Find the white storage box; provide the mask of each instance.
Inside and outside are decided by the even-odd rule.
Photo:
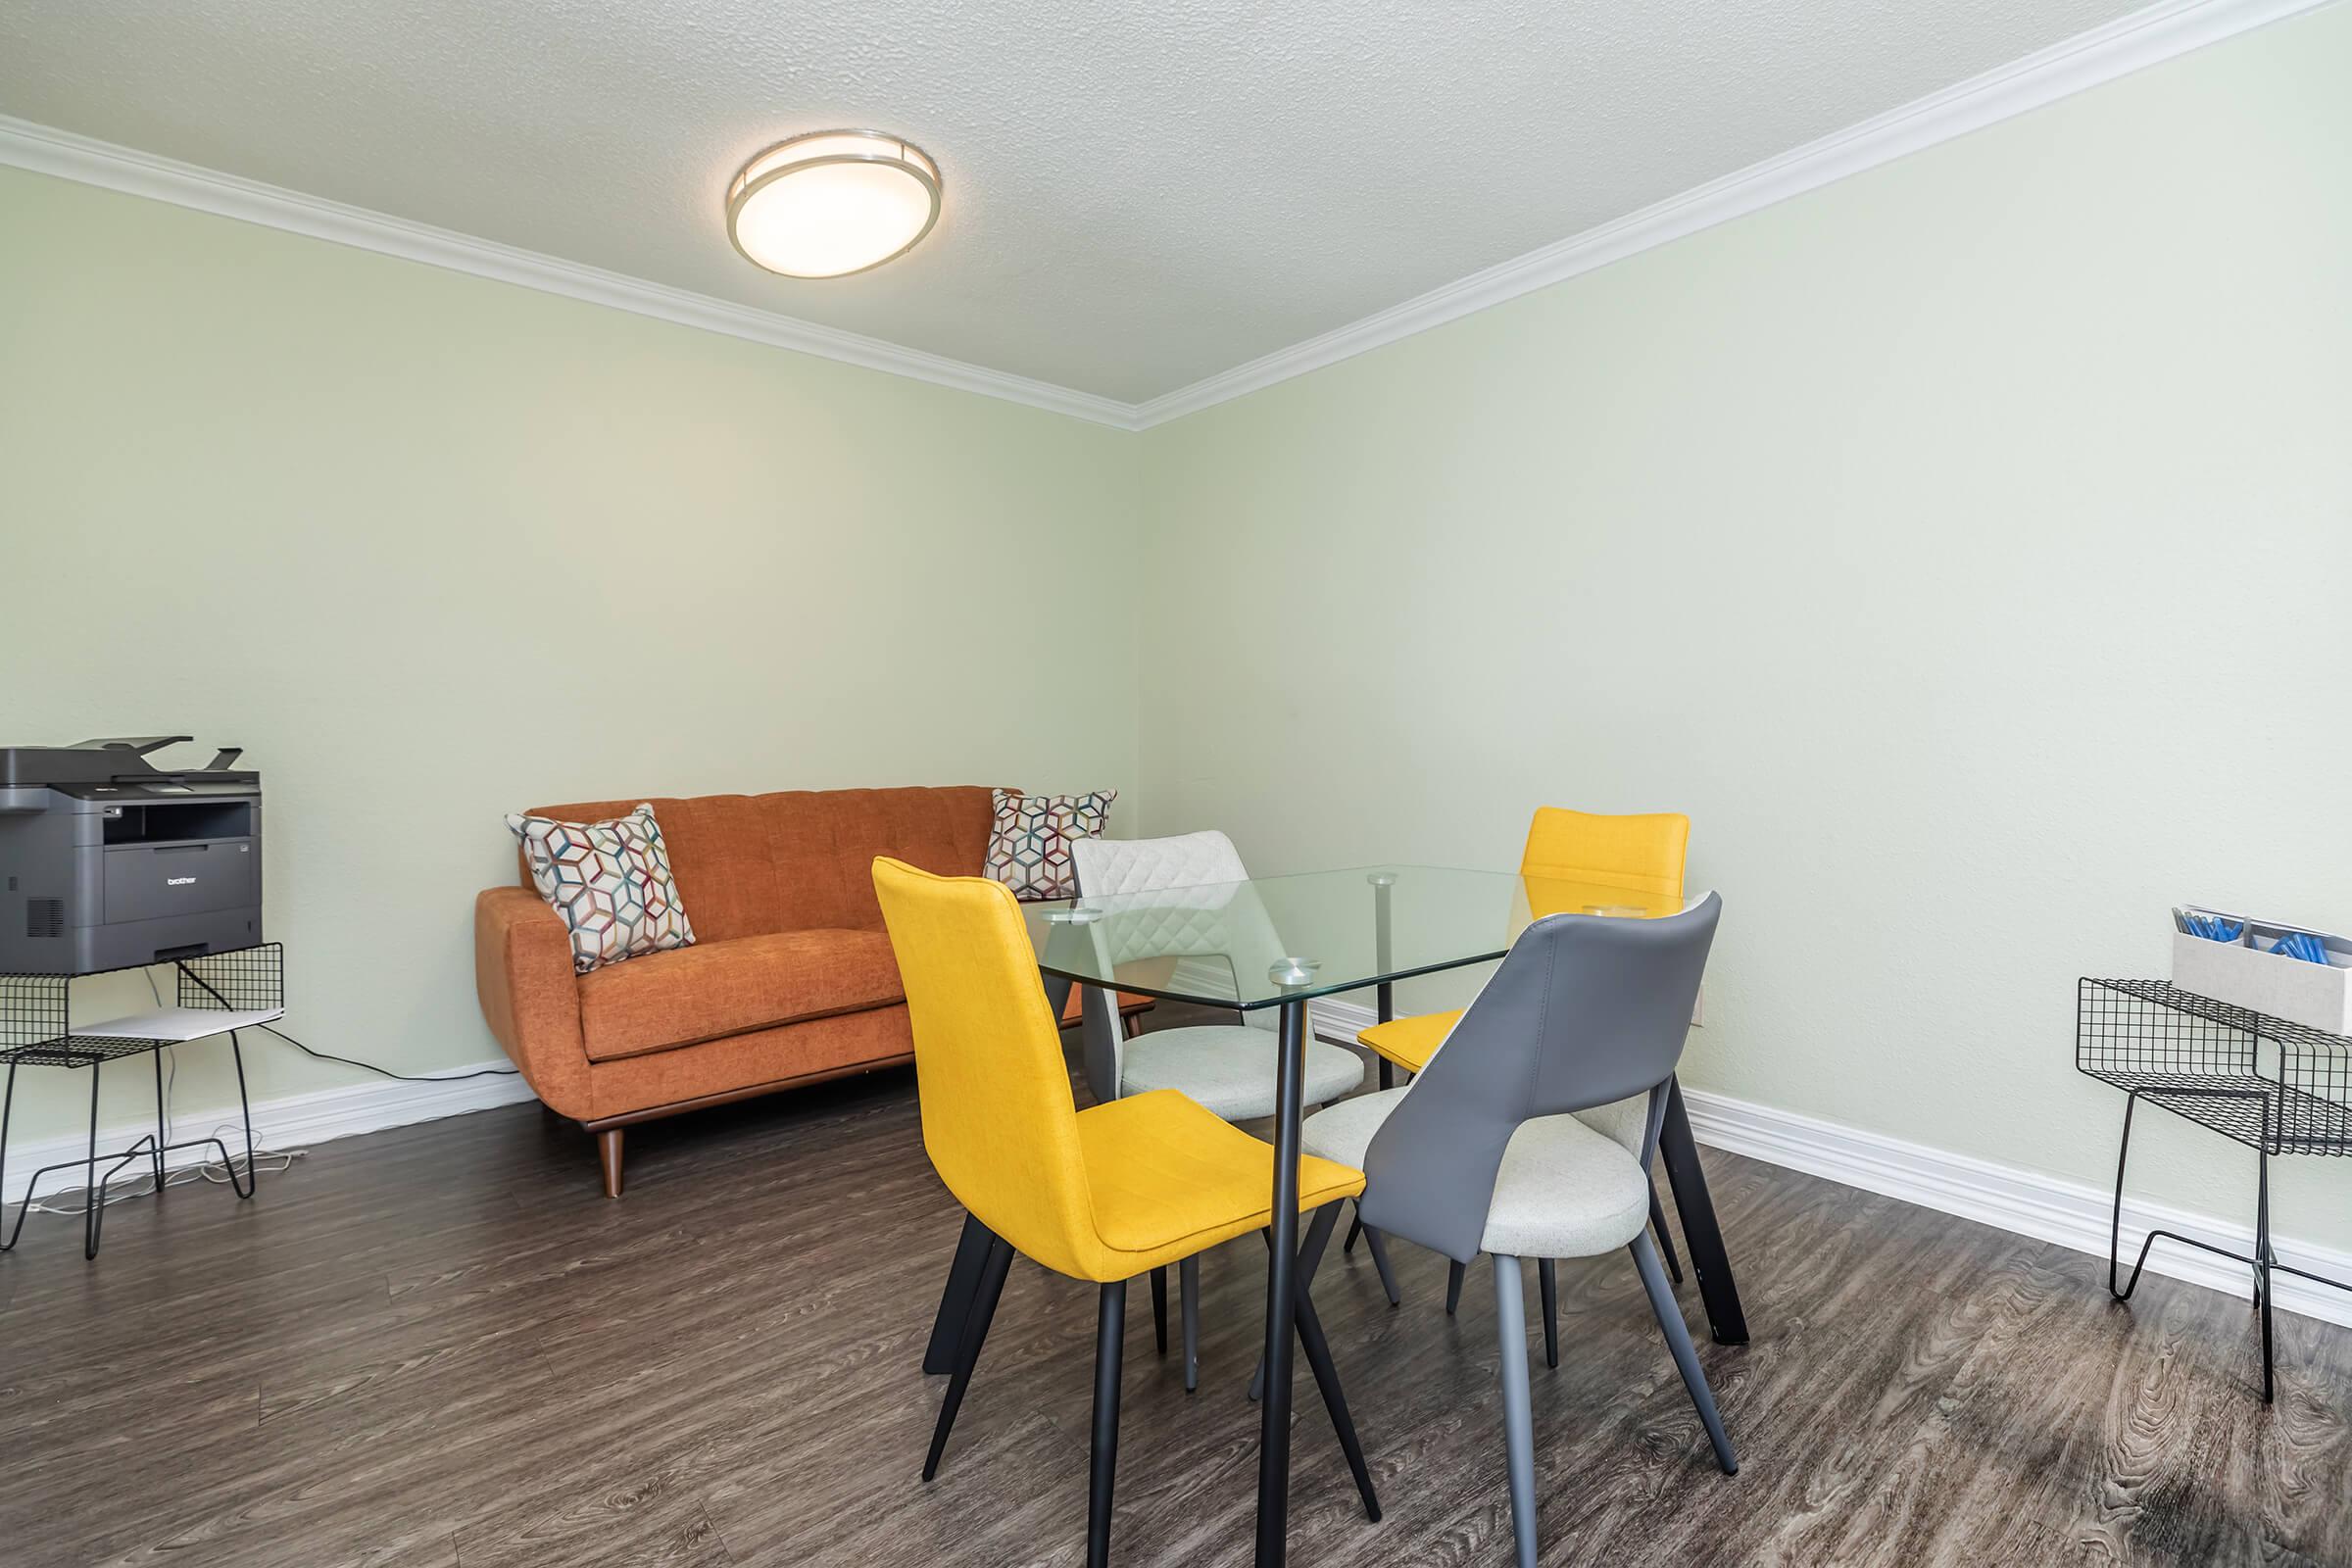
[[[2180,989],[2338,1035],[2352,1035],[2352,968],[2308,961],[2263,951],[2248,945],[2219,942],[2176,931],[2173,940],[2172,983]]]

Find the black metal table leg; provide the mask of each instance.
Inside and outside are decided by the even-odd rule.
[[[13,1109],[13,1095],[18,1063],[12,1059],[9,1063],[5,1091],[0,1093],[0,1195],[6,1192],[5,1177],[6,1155],[9,1124]],[[0,1242],[0,1252],[11,1251],[22,1229],[25,1210],[29,1205],[31,1195],[28,1187],[24,1207],[20,1208],[15,1224],[4,1244]],[[5,1199],[0,1197],[0,1216],[5,1216]]]
[[[2257,1234],[2253,1265],[2261,1323],[2263,1361],[2263,1400],[2266,1405],[2275,1402],[2275,1389],[2271,1265],[2273,1261],[2270,1232],[2270,1203],[2267,1151],[2258,1151],[2259,1171]]]
[[[163,1048],[159,1047],[150,1053],[154,1067],[156,1085],[158,1125],[152,1166],[155,1190],[160,1194],[167,1183],[164,1149],[169,1137],[168,1124],[168,1109],[163,1069]]]
[[[979,1289],[984,1269],[995,1238],[981,1222],[967,1212],[922,1364],[925,1374],[945,1374],[955,1371],[965,1320]]]
[[[1305,1002],[1294,1001],[1281,1004],[1271,1224],[1272,1248],[1269,1267],[1264,1363],[1268,1375],[1261,1409],[1261,1446],[1255,1555],[1256,1568],[1278,1568],[1285,1560],[1295,1323],[1294,1273],[1298,1249]]]
[[[92,1090],[91,1097],[85,1189],[85,1260],[94,1259],[98,1249],[103,1200],[96,1169],[101,1060],[93,1059],[89,1063]]]
[[[1338,1214],[1337,1202],[1325,1205],[1312,1222],[1296,1282],[1297,1323],[1300,1344],[1325,1403],[1369,1521],[1379,1523],[1382,1511],[1327,1339],[1311,1299],[1311,1279]]]
[[[1658,1146],[1681,1219],[1691,1271],[1696,1277],[1714,1340],[1724,1345],[1745,1345],[1749,1334],[1678,1080],[1670,1079]]]
[[[1376,883],[1376,894],[1378,965],[1384,971],[1390,966],[1389,948],[1389,914],[1388,886]],[[1383,981],[1376,988],[1376,1013],[1379,1024],[1394,1020],[1394,985]],[[1377,1080],[1380,1091],[1388,1091],[1394,1087],[1394,1063],[1384,1055],[1377,1060]],[[1343,1246],[1343,1252],[1351,1254],[1356,1242],[1363,1233],[1359,1201],[1355,1215]],[[1384,1286],[1389,1284],[1384,1268]]]
[[[233,1162],[230,1167],[231,1186],[241,1200],[253,1197],[258,1185],[258,1171],[255,1164],[253,1133],[250,1106],[242,1061],[240,1037],[233,1029],[229,1036],[239,1092],[247,1163],[243,1185],[236,1184]]]

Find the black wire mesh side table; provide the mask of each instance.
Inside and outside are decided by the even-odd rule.
[[[2109,1287],[2117,1301],[2131,1299],[2155,1241],[2163,1237],[2250,1266],[2254,1277],[2254,1303],[2262,1318],[2264,1401],[2275,1397],[2271,1276],[2278,1272],[2349,1292],[2352,1285],[2278,1262],[2272,1245],[2268,1168],[2272,1155],[2352,1155],[2352,1039],[2148,980],[2082,978],[2079,984],[2077,1069],[2127,1092],[2111,1234]],[[2119,1282],[2121,1214],[2133,1110],[2142,1100],[2257,1152],[2258,1195],[2253,1253],[2245,1255],[2162,1229],[2150,1229],[2128,1280]]]
[[[283,1016],[282,946],[270,945],[174,960],[176,1004],[88,1025],[77,1032],[70,1021],[70,992],[74,975],[0,975],[0,1061],[7,1065],[6,1089],[0,1093],[0,1182],[5,1178],[8,1131],[18,1071],[22,1067],[88,1068],[90,1076],[90,1115],[86,1156],[46,1165],[33,1173],[0,1253],[15,1250],[43,1175],[78,1168],[85,1172],[84,1255],[93,1259],[99,1250],[108,1184],[128,1165],[146,1159],[159,1193],[167,1179],[167,1155],[178,1150],[215,1150],[239,1200],[252,1198],[255,1188],[252,1125],[238,1031]],[[226,1034],[236,1071],[245,1140],[245,1168],[241,1181],[228,1148],[219,1136],[170,1141],[162,1054],[167,1048]],[[117,1153],[98,1151],[101,1070],[106,1063],[143,1054],[152,1057],[157,1095],[157,1129]]]

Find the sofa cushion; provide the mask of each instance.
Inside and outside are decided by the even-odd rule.
[[[727,1098],[765,1087],[832,1077],[914,1059],[906,1008],[901,1004],[726,1037],[689,1048],[581,1064],[592,1108],[583,1119],[625,1115],[701,1101]]]
[[[512,813],[505,820],[515,836],[534,888],[564,921],[569,936],[574,970],[581,974],[636,956],[691,946],[696,939],[674,881],[661,827],[650,805],[641,805],[625,815],[584,823]]]
[[[1038,796],[1000,788],[992,792],[993,823],[983,874],[1005,885],[1022,902],[1075,898],[1079,890],[1073,866],[1071,844],[1102,836],[1116,790],[1074,796]]]
[[[693,911],[696,937],[705,943],[782,931],[827,928],[883,929],[870,874],[873,858],[884,854],[942,875],[980,875],[992,827],[991,791],[983,786],[650,798],[662,828],[681,902]],[[586,802],[536,808],[533,814],[567,821],[592,821],[628,811],[639,798],[618,802]]]
[[[582,976],[578,985],[582,1042],[588,1059],[602,1061],[664,1051],[756,1029],[898,1004],[904,996],[891,945],[883,933],[838,928],[782,932],[736,938],[643,957]]]

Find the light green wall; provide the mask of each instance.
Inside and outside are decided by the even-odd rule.
[[[1145,829],[1222,827],[1268,872],[1396,858],[1509,867],[1535,804],[1690,812],[1692,884],[1722,889],[1728,906],[1689,1077],[1738,1097],[2093,1184],[2110,1180],[2121,1097],[2071,1071],[2077,976],[2167,972],[2169,904],[2190,899],[2352,926],[2352,727],[2346,720],[2352,530],[2352,7],[2228,43],[1474,317],[1146,433]],[[2254,1162],[2176,1124],[2149,1128],[2134,1168],[2151,1197],[2250,1220]],[[2279,1195],[2285,1234],[2352,1246],[2352,1170],[2299,1160]]]
[[[292,955],[295,1030],[326,1047],[423,1071],[493,1055],[470,996],[469,895],[510,871],[500,811],[550,798],[960,779],[1123,789],[1121,831],[1225,826],[1267,871],[1403,858],[1507,867],[1535,803],[1690,811],[1693,882],[1722,888],[1731,907],[1689,1070],[1701,1086],[1949,1150],[2102,1182],[2118,1099],[2071,1073],[2073,980],[2083,972],[2163,973],[2167,905],[2190,898],[2343,927],[2352,852],[2343,805],[2352,535],[2352,7],[2249,35],[1470,318],[1139,436],[19,172],[0,172],[0,522],[10,625],[0,644],[0,739],[184,729],[247,747],[270,780],[270,919]],[[2246,1211],[2252,1163],[2156,1120],[2137,1167],[2151,1195],[2213,1213]],[[2285,1233],[2352,1247],[2345,1172],[2301,1166],[2281,1181]],[[357,1081],[259,1047],[261,1097]],[[19,1137],[65,1131],[79,1105],[41,1080]],[[191,1052],[180,1103],[220,1105],[226,1082]]]
[[[288,948],[292,1031],[318,1047],[417,1072],[498,1057],[473,1000],[469,906],[475,890],[514,874],[503,811],[552,800],[798,787],[996,782],[1134,792],[1134,436],[1055,416],[27,173],[0,173],[0,742],[177,731],[248,748],[268,795],[267,922]],[[84,1080],[26,1073],[13,1139],[65,1133],[86,1114]],[[253,1050],[259,1098],[365,1081],[267,1042]],[[191,1112],[234,1102],[217,1047],[183,1051],[177,1104]],[[151,1096],[122,1072],[109,1121],[145,1115]]]

